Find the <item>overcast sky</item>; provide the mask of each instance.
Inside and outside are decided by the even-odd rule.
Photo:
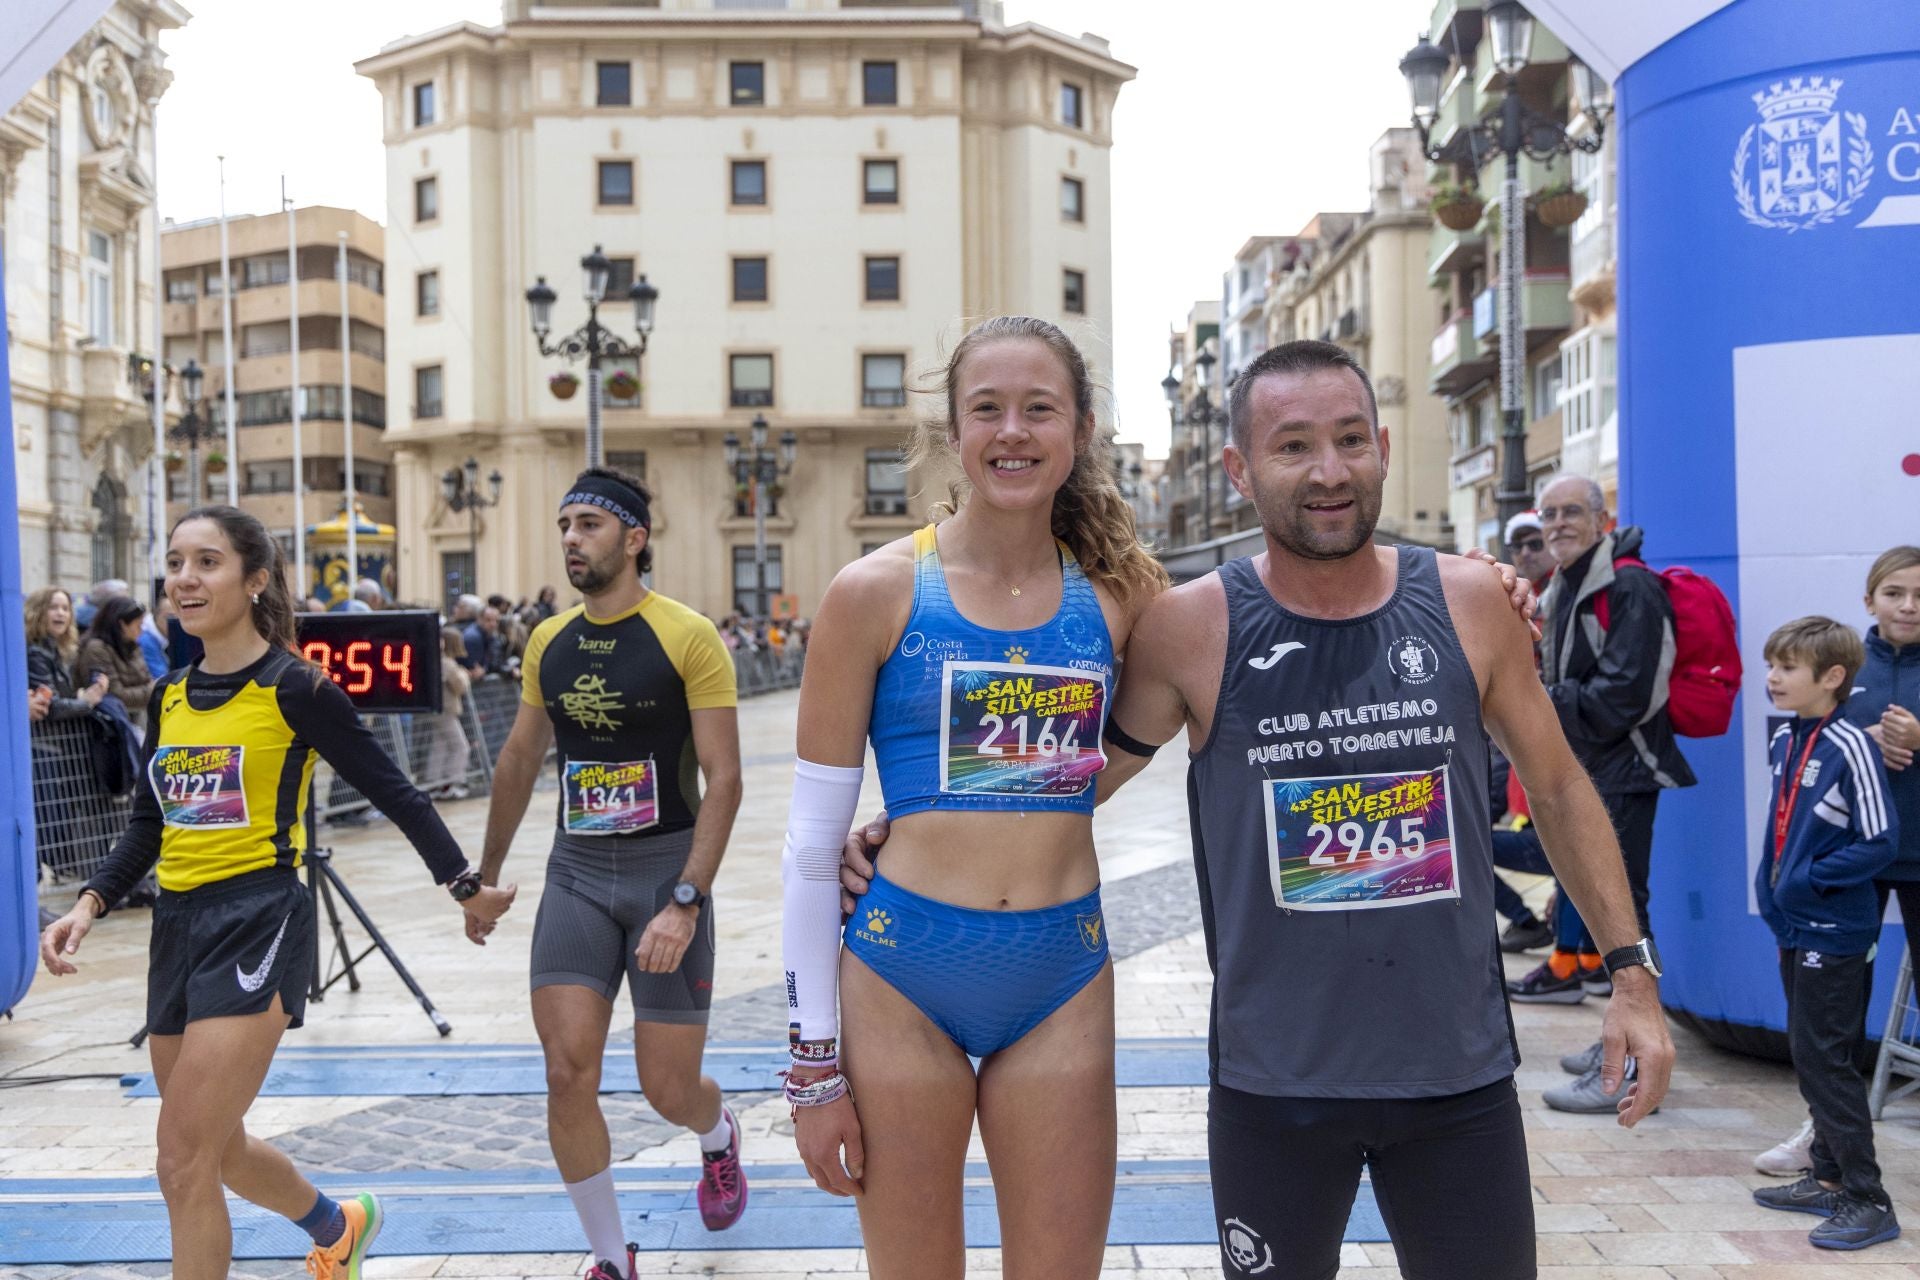
[[[1368,147],[1383,130],[1406,121],[1408,100],[1395,63],[1414,42],[1432,7],[1423,0],[1005,0],[1008,22],[1034,21],[1070,34],[1093,31],[1109,39],[1114,56],[1138,68],[1138,78],[1122,90],[1115,116],[1113,249],[1117,408],[1121,438],[1144,441],[1153,456],[1166,450],[1165,334],[1197,298],[1218,296],[1220,274],[1248,236],[1296,232],[1317,210],[1365,207]],[[225,155],[228,214],[275,212],[283,170],[296,203],[348,206],[387,223],[378,94],[351,66],[390,41],[464,19],[494,25],[500,18],[499,0],[333,0],[289,24],[295,6],[256,0],[185,0],[195,17],[185,29],[162,37],[175,83],[161,102],[159,173],[162,215],[183,221],[217,214],[220,205],[216,155]]]

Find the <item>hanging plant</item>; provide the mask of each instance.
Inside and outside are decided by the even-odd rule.
[[[616,370],[606,380],[605,387],[607,394],[614,399],[629,400],[637,396],[641,389],[639,381],[632,372],[624,370]]]
[[[555,397],[564,400],[572,398],[581,383],[576,375],[566,370],[552,375],[549,379],[549,387]]]
[[[176,474],[185,467],[185,458],[177,451],[167,451],[163,456],[163,466],[166,474]]]
[[[1547,227],[1558,228],[1570,226],[1583,215],[1589,204],[1588,196],[1574,188],[1569,181],[1551,182],[1532,194],[1529,202],[1541,223]]]
[[[224,453],[217,451],[212,451],[207,454],[204,466],[206,471],[210,474],[221,474],[227,469],[228,461]]]
[[[1485,201],[1477,189],[1449,184],[1436,189],[1431,199],[1430,208],[1434,217],[1449,229],[1462,232],[1471,230],[1480,220],[1485,208]]]
[[[778,481],[774,481],[769,485],[767,490],[770,500],[777,502],[785,496],[785,489],[783,484]]]

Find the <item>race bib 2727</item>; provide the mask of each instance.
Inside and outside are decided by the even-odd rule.
[[[148,764],[149,779],[159,803],[165,826],[200,829],[243,828],[250,824],[243,778],[244,746],[234,745],[180,745],[158,746]]]

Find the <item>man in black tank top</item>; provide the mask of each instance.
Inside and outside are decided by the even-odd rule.
[[[1235,379],[1225,463],[1233,484],[1260,512],[1267,551],[1161,595],[1135,625],[1110,723],[1106,794],[1185,725],[1192,759],[1188,791],[1209,961],[1216,975],[1211,1024],[1210,1154],[1224,1274],[1330,1278],[1363,1167],[1369,1173],[1403,1271],[1410,1276],[1509,1280],[1536,1274],[1532,1203],[1514,1071],[1518,1063],[1498,949],[1485,799],[1489,735],[1519,770],[1552,865],[1606,952],[1616,989],[1606,1016],[1604,1079],[1628,1127],[1650,1112],[1664,1095],[1674,1055],[1657,996],[1658,959],[1641,936],[1612,828],[1594,788],[1570,752],[1535,672],[1527,630],[1486,568],[1421,548],[1373,543],[1390,448],[1365,372],[1340,347],[1307,340],[1270,349]],[[1638,1059],[1638,1080],[1620,1089],[1627,1056]]]

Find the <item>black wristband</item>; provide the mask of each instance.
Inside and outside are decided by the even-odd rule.
[[[1159,748],[1134,738],[1121,729],[1113,719],[1109,718],[1103,734],[1105,741],[1133,755],[1150,760]]]

